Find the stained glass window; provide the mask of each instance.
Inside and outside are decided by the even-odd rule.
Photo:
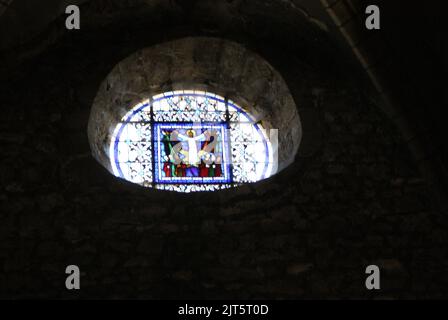
[[[252,116],[234,102],[212,93],[202,91],[185,90],[164,93],[153,97],[135,106],[124,116],[116,127],[112,136],[110,147],[111,166],[115,175],[132,182],[148,187],[182,192],[211,191],[227,188],[264,179],[273,174],[273,157],[272,146],[262,125],[254,120]]]

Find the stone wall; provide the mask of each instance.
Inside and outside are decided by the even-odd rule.
[[[446,298],[448,285],[446,276],[447,216],[442,210],[433,206],[427,194],[427,183],[420,175],[412,157],[397,130],[379,110],[376,99],[363,78],[322,38],[293,42],[287,37],[275,37],[276,27],[264,37],[257,38],[220,32],[219,36],[242,42],[267,59],[282,75],[298,105],[303,127],[303,142],[294,163],[276,176],[257,184],[208,194],[183,194],[148,190],[117,179],[92,158],[87,136],[87,124],[91,105],[101,83],[113,67],[129,54],[161,40],[142,26],[124,28],[119,24],[113,27],[66,37],[31,60],[26,60],[0,80],[0,98],[3,106],[0,121],[0,298],[359,298]],[[365,266],[377,263],[382,269],[381,292],[370,292],[365,289]],[[81,290],[74,292],[65,289],[65,266],[76,263],[82,271]],[[159,37],[167,39],[177,33],[185,36],[185,30],[168,31]],[[194,27],[187,32],[203,35],[207,30]]]

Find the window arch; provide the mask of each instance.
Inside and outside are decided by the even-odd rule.
[[[259,181],[273,175],[276,167],[273,149],[276,145],[260,122],[233,101],[209,92],[194,90],[169,91],[157,95],[134,106],[115,127],[109,147],[110,162],[114,175],[143,186],[182,192],[211,191],[228,188],[232,186]]]
[[[212,191],[254,182],[267,178],[283,170],[295,161],[302,138],[302,127],[297,105],[286,83],[277,70],[260,56],[241,45],[224,39],[204,37],[190,37],[159,44],[139,50],[117,63],[101,84],[93,102],[88,125],[88,136],[93,157],[112,174],[140,185],[159,189],[185,192],[202,191]]]

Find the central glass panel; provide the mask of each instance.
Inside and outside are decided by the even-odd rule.
[[[230,144],[226,135],[227,129],[227,124],[201,124],[155,123],[156,142],[155,159],[156,166],[155,171],[157,174],[154,180],[157,183],[200,183],[204,184],[225,183],[231,183],[229,156],[229,148]]]

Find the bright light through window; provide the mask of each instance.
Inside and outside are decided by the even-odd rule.
[[[133,107],[121,120],[114,131],[110,145],[110,153],[111,165],[116,176],[147,187],[183,192],[212,191],[231,187],[246,183],[252,183],[266,178],[274,174],[274,160],[272,148],[273,143],[260,123],[256,123],[252,116],[234,102],[217,95],[202,91],[185,91],[164,92]]]

